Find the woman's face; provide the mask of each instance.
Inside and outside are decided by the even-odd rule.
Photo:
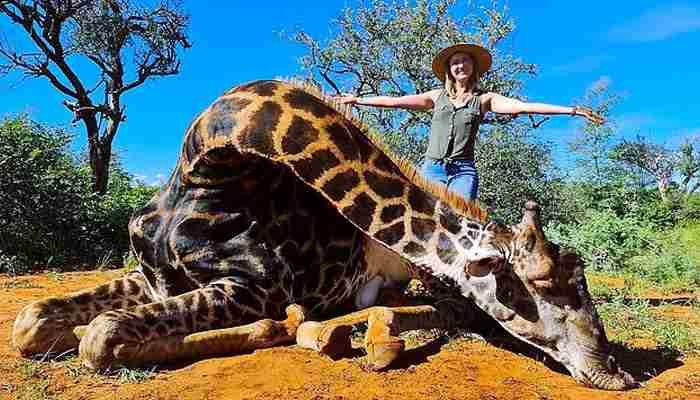
[[[448,65],[451,76],[457,81],[461,81],[469,79],[473,72],[473,61],[470,55],[466,53],[458,52],[451,56],[448,60]]]

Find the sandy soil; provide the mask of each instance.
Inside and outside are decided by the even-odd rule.
[[[469,340],[433,341],[408,351],[393,369],[380,373],[366,371],[361,351],[356,357],[334,361],[310,351],[293,346],[262,350],[254,353],[193,362],[161,369],[149,379],[136,383],[121,383],[118,378],[96,375],[80,367],[76,358],[55,362],[33,362],[22,359],[11,349],[10,340],[11,327],[17,312],[28,302],[43,297],[93,286],[118,276],[119,272],[92,272],[55,275],[47,274],[16,278],[0,277],[0,398],[25,399],[59,398],[72,399],[329,399],[649,399],[700,399],[700,355],[677,359],[657,348],[653,342],[635,343],[634,350],[620,350],[617,355],[621,365],[643,382],[643,387],[623,393],[599,391],[581,387],[567,375],[555,371],[538,360],[479,341]],[[670,312],[675,316],[700,324],[697,309],[675,305]]]

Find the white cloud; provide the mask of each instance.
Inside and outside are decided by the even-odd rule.
[[[700,7],[687,5],[675,4],[649,10],[632,20],[627,21],[619,25],[612,28],[608,31],[608,37],[613,40],[621,41],[644,42],[657,41],[667,39],[675,35],[693,31],[700,30]]]

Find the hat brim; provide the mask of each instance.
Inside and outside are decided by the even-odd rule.
[[[475,63],[480,74],[483,74],[490,69],[492,62],[492,57],[490,53],[485,47],[473,44],[461,43],[442,49],[434,58],[432,64],[433,71],[440,81],[444,81],[446,76],[446,70],[447,62],[452,55],[462,52],[471,55]]]

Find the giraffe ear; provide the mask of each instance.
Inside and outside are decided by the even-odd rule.
[[[490,273],[498,274],[502,271],[504,264],[504,258],[492,256],[493,257],[487,257],[479,260],[473,261],[468,263],[466,267],[466,272],[468,276],[482,277],[487,275]]]

